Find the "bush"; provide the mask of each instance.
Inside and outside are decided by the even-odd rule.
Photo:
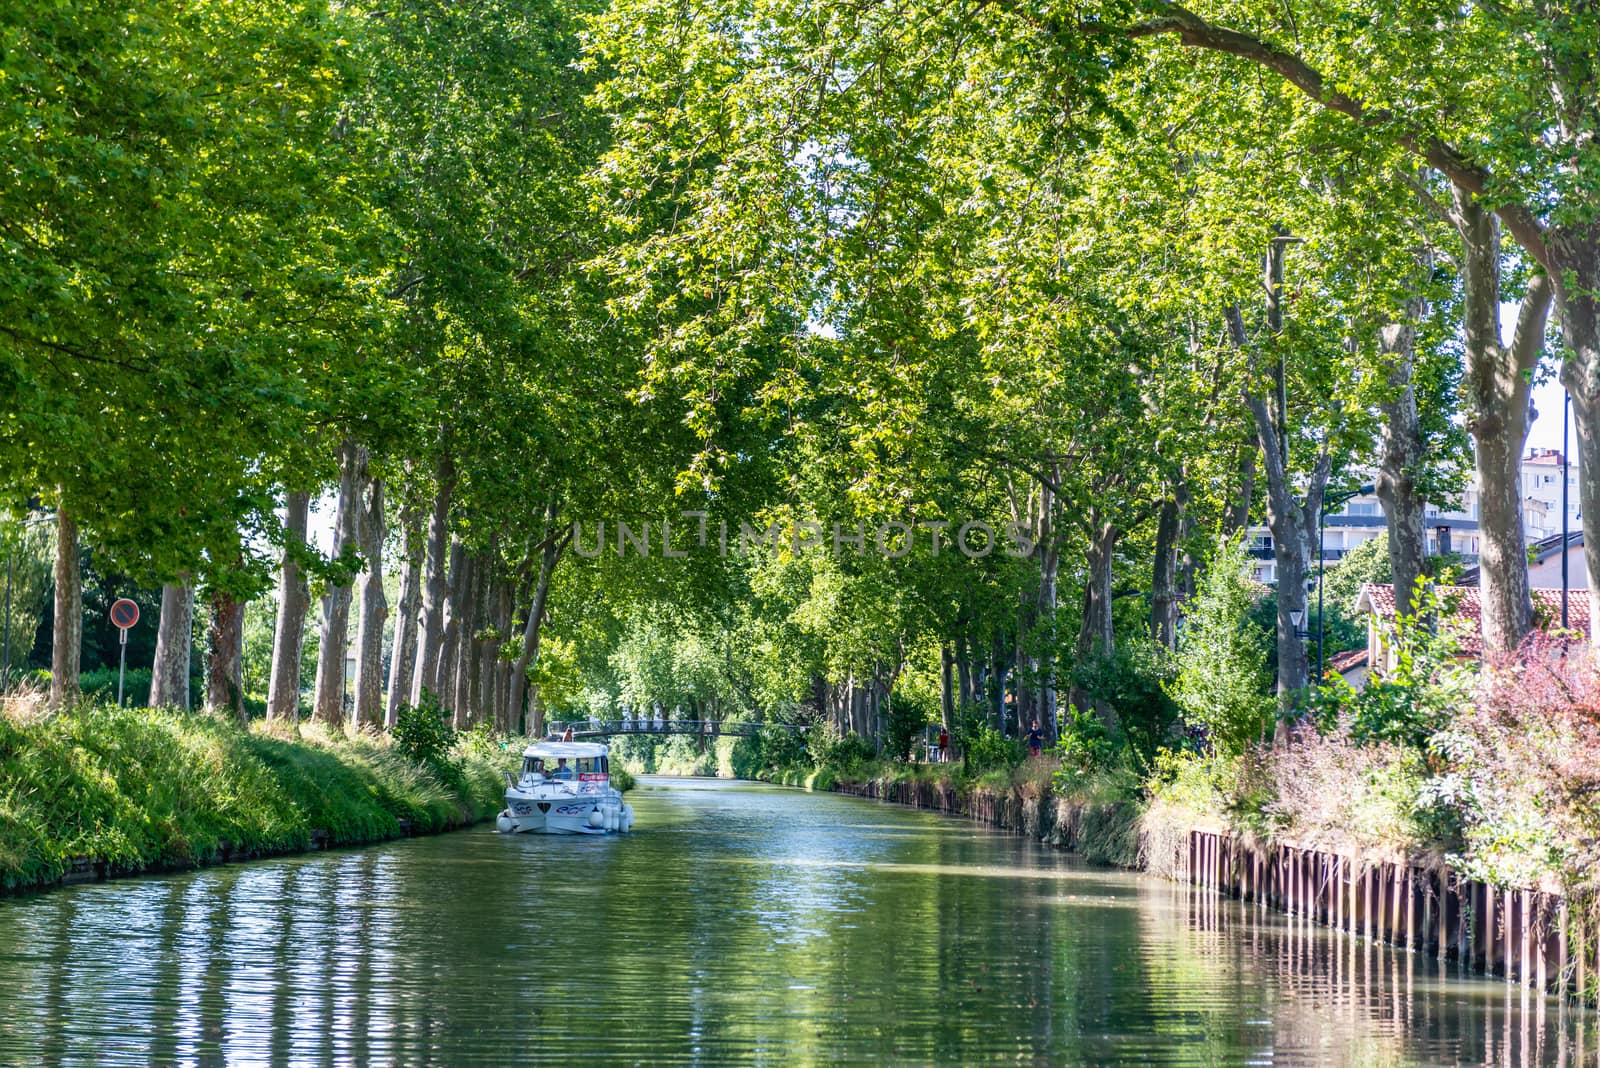
[[[1212,745],[1223,755],[1237,756],[1261,738],[1272,720],[1266,668],[1267,643],[1263,634],[1247,620],[1255,594],[1248,578],[1249,560],[1240,541],[1222,539],[1187,616],[1170,695],[1188,722],[1204,729]]]
[[[112,667],[83,672],[80,676],[80,688],[85,698],[111,704],[116,702],[119,669]],[[151,687],[151,670],[147,668],[127,670],[124,682],[124,704],[130,706],[147,706]]]
[[[1062,771],[1074,775],[1092,772],[1106,768],[1113,762],[1116,750],[1100,717],[1091,711],[1068,707],[1059,718],[1059,739],[1050,752],[1061,764]]]
[[[1366,688],[1358,693],[1340,678],[1324,688],[1333,692],[1332,700],[1323,702],[1341,708],[1355,741],[1395,742],[1421,750],[1435,733],[1447,727],[1456,712],[1471,703],[1474,671],[1457,659],[1459,641],[1455,630],[1432,622],[1437,619],[1450,619],[1453,613],[1432,587],[1418,591],[1416,613],[1383,625],[1383,639],[1395,658],[1393,667],[1369,678]]]
[[[1444,766],[1428,787],[1429,799],[1461,812],[1465,856],[1458,860],[1466,874],[1503,886],[1530,887],[1550,877],[1571,891],[1600,891],[1600,720],[1600,683],[1592,653],[1581,644],[1570,646],[1537,634],[1516,655],[1496,658],[1484,668],[1474,702],[1432,739],[1432,750]]]
[[[1162,645],[1146,637],[1136,637],[1119,643],[1111,655],[1097,655],[1080,664],[1074,672],[1074,680],[1096,704],[1105,703],[1114,713],[1122,737],[1107,742],[1125,744],[1133,750],[1139,763],[1148,762],[1158,747],[1168,741],[1179,716],[1179,708],[1168,691],[1176,676],[1174,656]]]
[[[806,748],[815,769],[831,769],[836,772],[852,772],[874,759],[876,754],[872,744],[855,733],[841,734],[835,725],[825,722],[816,724],[806,732]]]
[[[924,698],[901,691],[891,695],[885,726],[885,758],[901,761],[910,759],[913,745],[922,735],[929,724],[938,720],[938,709],[936,703],[930,703]]]
[[[729,767],[733,777],[744,779],[764,778],[783,769],[798,768],[809,764],[804,741],[800,734],[792,730],[765,724],[757,735],[737,738],[731,750]]]
[[[425,689],[422,694],[421,703],[415,706],[404,704],[398,709],[397,720],[391,732],[391,739],[394,746],[409,758],[420,763],[432,763],[445,761],[456,739],[447,714],[440,706],[437,696]]]
[[[1021,764],[1024,758],[1023,748],[1019,742],[1004,736],[986,722],[974,721],[963,725],[959,740],[967,773],[975,777],[990,771],[1009,771]]]

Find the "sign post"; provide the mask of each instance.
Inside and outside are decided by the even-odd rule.
[[[139,620],[139,608],[135,602],[126,598],[120,598],[114,602],[110,609],[110,619],[120,632],[120,655],[118,693],[118,707],[123,705],[124,682],[126,663],[126,649],[128,632]]]

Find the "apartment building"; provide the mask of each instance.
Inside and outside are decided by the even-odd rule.
[[[1559,537],[1561,531],[1562,457],[1558,450],[1535,450],[1523,459],[1521,478],[1524,534],[1531,543]],[[1468,565],[1475,563],[1480,551],[1479,510],[1480,496],[1475,476],[1461,495],[1458,508],[1450,509],[1428,504],[1424,511],[1428,554],[1455,553]],[[1325,516],[1322,560],[1331,566],[1353,549],[1383,533],[1386,528],[1381,503],[1373,493],[1356,496]],[[1254,577],[1269,586],[1276,581],[1273,538],[1264,525],[1250,530],[1250,552],[1255,561]],[[1575,461],[1568,471],[1568,526],[1574,532],[1581,528],[1577,499],[1577,471]]]

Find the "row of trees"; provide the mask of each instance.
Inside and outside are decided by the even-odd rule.
[[[340,722],[347,643],[355,647],[355,719],[375,725],[431,689],[462,719],[510,720],[537,649],[551,574],[567,543],[559,525],[575,499],[595,505],[669,494],[678,467],[674,411],[633,393],[644,349],[607,311],[587,268],[602,234],[572,182],[595,164],[607,138],[604,117],[584,104],[595,77],[577,72],[579,7],[498,3],[464,9],[424,2],[397,6],[104,4],[88,0],[0,20],[8,103],[0,122],[9,176],[0,195],[7,254],[0,350],[8,412],[0,431],[0,476],[15,516],[52,511],[56,538],[51,702],[72,700],[79,673],[83,545],[133,581],[162,588],[151,702],[181,704],[196,597],[206,602],[207,704],[241,713],[244,605],[276,588],[277,611],[267,715],[295,716],[308,608],[321,604],[313,715]],[[332,556],[307,545],[310,501],[327,491],[337,503]],[[384,597],[385,566],[401,575],[397,604]]]
[[[1448,500],[1474,463],[1481,490],[1485,641],[1513,649],[1532,627],[1518,489],[1533,377],[1558,363],[1578,412],[1583,521],[1600,523],[1600,189],[1593,12],[1582,6],[1290,10],[1240,1],[1201,13],[1157,0],[1127,5],[888,2],[859,7],[778,2],[338,5],[71,1],[38,16],[0,16],[6,60],[0,363],[11,410],[0,424],[0,480],[16,514],[47,507],[56,517],[52,701],[70,701],[78,674],[81,544],[163,593],[151,701],[175,700],[196,597],[208,604],[207,703],[242,714],[244,605],[271,592],[277,604],[267,715],[295,716],[308,613],[320,604],[313,716],[342,722],[346,645],[355,646],[355,720],[375,726],[430,690],[460,722],[521,722],[534,687],[574,705],[681,697],[725,709],[807,705],[862,733],[880,725],[897,689],[959,708],[1053,726],[1067,702],[1119,723],[1101,666],[1173,647],[1208,544],[1264,520],[1276,552],[1276,689],[1285,708],[1312,680],[1300,627],[1324,495],[1376,475],[1397,588],[1425,573],[1423,502]],[[572,553],[573,524],[683,513],[702,523],[917,530],[904,554],[775,547],[725,558],[701,542],[686,560]],[[954,533],[971,521],[1018,534],[1019,552],[957,552]],[[333,555],[308,545],[309,502],[326,491],[337,501]],[[1600,527],[1586,536],[1591,586],[1600,582]]]

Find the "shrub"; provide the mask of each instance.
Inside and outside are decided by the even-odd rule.
[[[1465,854],[1459,861],[1467,874],[1504,886],[1531,887],[1549,876],[1570,889],[1595,889],[1600,877],[1600,747],[1600,677],[1590,651],[1580,644],[1569,646],[1547,636],[1534,635],[1517,654],[1492,659],[1481,674],[1474,702],[1432,739],[1432,748],[1444,766],[1427,788],[1431,799],[1461,812]]]
[[[412,760],[421,763],[432,763],[445,761],[455,741],[455,733],[450,726],[447,713],[441,708],[436,695],[425,689],[417,706],[406,704],[399,708],[395,725],[390,733],[393,745]]]
[[[937,705],[920,696],[915,696],[902,690],[891,695],[885,726],[885,758],[903,761],[910,758],[913,744],[923,734],[929,723],[937,721],[938,717]]]
[[[1059,739],[1050,753],[1061,762],[1062,770],[1070,774],[1088,773],[1105,768],[1113,761],[1116,750],[1100,717],[1091,711],[1068,707],[1059,718]]]
[[[1267,645],[1264,635],[1247,620],[1255,593],[1248,579],[1249,560],[1240,541],[1225,538],[1220,543],[1187,616],[1175,677],[1168,691],[1188,722],[1204,729],[1212,744],[1221,754],[1237,756],[1261,738],[1271,721],[1271,702],[1267,695]]]
[[[1268,749],[1255,765],[1261,787],[1259,810],[1270,830],[1293,835],[1296,839],[1329,847],[1386,848],[1414,849],[1437,840],[1450,829],[1449,817],[1421,797],[1429,771],[1420,750],[1394,742],[1359,738],[1346,726],[1323,732],[1309,724],[1291,728],[1283,742]]]
[[[1471,702],[1475,671],[1457,659],[1459,640],[1454,628],[1433,621],[1451,618],[1451,613],[1433,587],[1418,590],[1415,614],[1402,616],[1382,626],[1384,642],[1393,654],[1394,666],[1370,677],[1365,690],[1355,692],[1342,678],[1324,687],[1335,692],[1331,704],[1342,707],[1355,741],[1397,742],[1421,750],[1431,736],[1448,724],[1457,711]]]
[[[827,768],[837,772],[852,772],[873,759],[876,755],[871,743],[854,733],[841,734],[833,723],[822,722],[814,725],[806,733],[806,748],[814,768],[821,769]]]
[[[1074,680],[1095,704],[1106,704],[1114,713],[1122,737],[1108,740],[1112,745],[1120,742],[1132,748],[1140,762],[1148,761],[1160,745],[1167,741],[1178,718],[1179,708],[1168,691],[1176,676],[1176,665],[1173,655],[1162,645],[1146,637],[1136,637],[1119,643],[1111,655],[1097,655],[1080,664],[1074,672]]]
[[[978,776],[990,771],[1009,771],[1022,763],[1024,756],[1023,746],[1015,740],[1006,737],[986,722],[970,721],[963,724],[957,739],[963,754],[966,771],[969,775]]]

